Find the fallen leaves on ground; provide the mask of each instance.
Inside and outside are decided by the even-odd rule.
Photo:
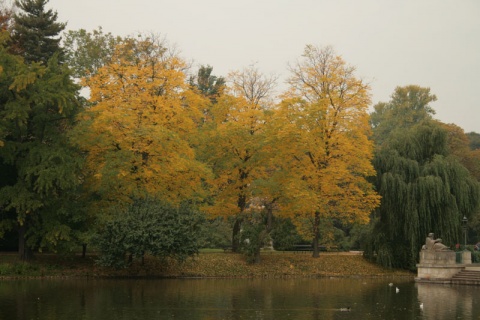
[[[127,269],[116,269],[98,267],[94,262],[94,256],[83,259],[79,257],[68,258],[52,255],[38,255],[35,262],[35,274],[11,275],[17,277],[26,277],[30,276],[43,277],[53,276],[80,277],[185,277],[248,278],[322,277],[363,276],[415,276],[407,271],[386,269],[368,261],[360,255],[332,254],[323,254],[316,259],[307,254],[279,253],[262,255],[260,264],[248,264],[244,256],[240,254],[226,253],[202,253],[181,263],[173,261],[163,261],[150,257],[146,257],[144,266],[137,262]]]

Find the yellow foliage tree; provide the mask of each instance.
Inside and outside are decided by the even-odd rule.
[[[125,39],[117,48],[110,63],[98,69],[97,73],[85,79],[83,84],[90,88],[91,94],[90,101],[92,106],[81,115],[74,139],[82,149],[87,150],[87,184],[90,190],[101,195],[103,200],[118,202],[128,202],[131,197],[142,197],[146,195],[154,195],[167,201],[176,202],[186,199],[204,198],[202,183],[209,172],[204,165],[197,160],[190,141],[196,134],[198,122],[201,117],[200,106],[208,101],[192,91],[186,83],[184,71],[186,65],[178,56],[169,52],[162,43],[153,38]]]
[[[238,236],[243,218],[243,214],[250,202],[255,192],[253,182],[264,176],[270,150],[265,146],[266,134],[265,127],[269,116],[269,112],[267,107],[269,94],[273,88],[276,78],[264,76],[252,67],[241,71],[233,72],[229,75],[231,85],[225,93],[219,97],[211,109],[212,118],[209,124],[205,126],[203,147],[206,163],[211,167],[214,174],[213,184],[215,189],[213,196],[213,205],[205,209],[213,216],[234,217],[232,240],[232,247],[235,252],[238,248]]]
[[[308,220],[311,226],[309,235],[314,241],[314,257],[318,256],[319,227],[322,219],[335,218],[343,221],[368,223],[370,212],[379,205],[379,197],[365,178],[374,174],[372,163],[373,144],[369,139],[370,132],[367,109],[370,102],[369,86],[354,76],[354,68],[347,66],[340,56],[336,55],[331,47],[320,48],[308,45],[302,58],[289,68],[292,74],[289,80],[290,88],[285,94],[275,116],[277,129],[278,155],[282,160],[285,170],[283,192],[288,201],[284,203],[284,213],[293,214],[296,222]]]

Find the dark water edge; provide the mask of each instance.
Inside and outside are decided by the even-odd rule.
[[[112,279],[105,280],[73,279],[0,280],[0,319],[36,319],[40,320],[65,319],[100,319],[104,320],[133,319],[319,319],[480,319],[480,306],[475,302],[480,293],[480,287],[423,284],[415,283],[412,278],[395,278],[326,278],[304,279]]]

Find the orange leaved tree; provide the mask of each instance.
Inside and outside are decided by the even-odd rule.
[[[233,217],[232,248],[234,252],[238,251],[239,243],[239,234],[245,211],[251,200],[254,193],[254,181],[264,176],[270,150],[265,145],[266,124],[269,118],[268,99],[273,88],[276,78],[263,76],[257,69],[252,67],[236,72],[232,72],[229,77],[230,85],[222,96],[217,98],[211,109],[211,120],[204,128],[204,135],[203,152],[205,161],[211,168],[214,174],[213,184],[214,188],[212,205],[206,209],[212,216]]]
[[[354,68],[347,66],[340,56],[336,55],[331,47],[320,48],[313,46],[307,46],[301,59],[290,67],[291,75],[289,79],[290,89],[285,94],[275,117],[277,122],[278,156],[282,158],[285,172],[283,191],[286,199],[283,212],[294,216],[296,222],[308,221],[310,226],[308,236],[313,240],[314,250],[313,256],[318,258],[319,229],[321,220],[325,218],[334,218],[343,221],[368,222],[370,212],[379,204],[379,197],[365,178],[375,173],[371,163],[373,148],[372,142],[368,138],[370,134],[367,109],[370,99],[368,85],[354,76]]]
[[[208,174],[206,167],[196,160],[196,156],[190,142],[196,132],[201,114],[198,110],[203,103],[209,103],[206,99],[194,93],[186,83],[184,74],[185,62],[166,48],[163,43],[154,38],[140,38],[138,39],[125,39],[116,49],[110,62],[97,70],[96,74],[86,79],[84,84],[90,88],[91,94],[90,101],[92,106],[81,115],[74,139],[87,155],[87,184],[91,191],[100,195],[102,199],[111,202],[129,202],[132,197],[141,198],[147,195],[154,196],[174,203],[186,199],[202,198],[203,180]]]

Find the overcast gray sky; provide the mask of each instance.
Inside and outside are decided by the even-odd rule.
[[[306,44],[321,46],[330,45],[349,63],[357,68],[357,76],[366,80],[372,85],[373,103],[388,101],[396,86],[414,84],[429,88],[439,99],[431,105],[436,111],[436,118],[444,122],[457,124],[467,132],[480,132],[480,1],[476,0],[203,0],[52,0],[47,5],[58,12],[59,21],[68,22],[67,29],[76,30],[82,28],[90,31],[100,26],[107,32],[122,36],[131,35],[137,32],[153,32],[165,36],[169,42],[177,45],[185,59],[194,61],[197,65],[206,64],[213,66],[215,76],[225,76],[230,71],[241,69],[253,63],[265,74],[277,73],[281,83],[288,74],[287,64],[301,56]]]

